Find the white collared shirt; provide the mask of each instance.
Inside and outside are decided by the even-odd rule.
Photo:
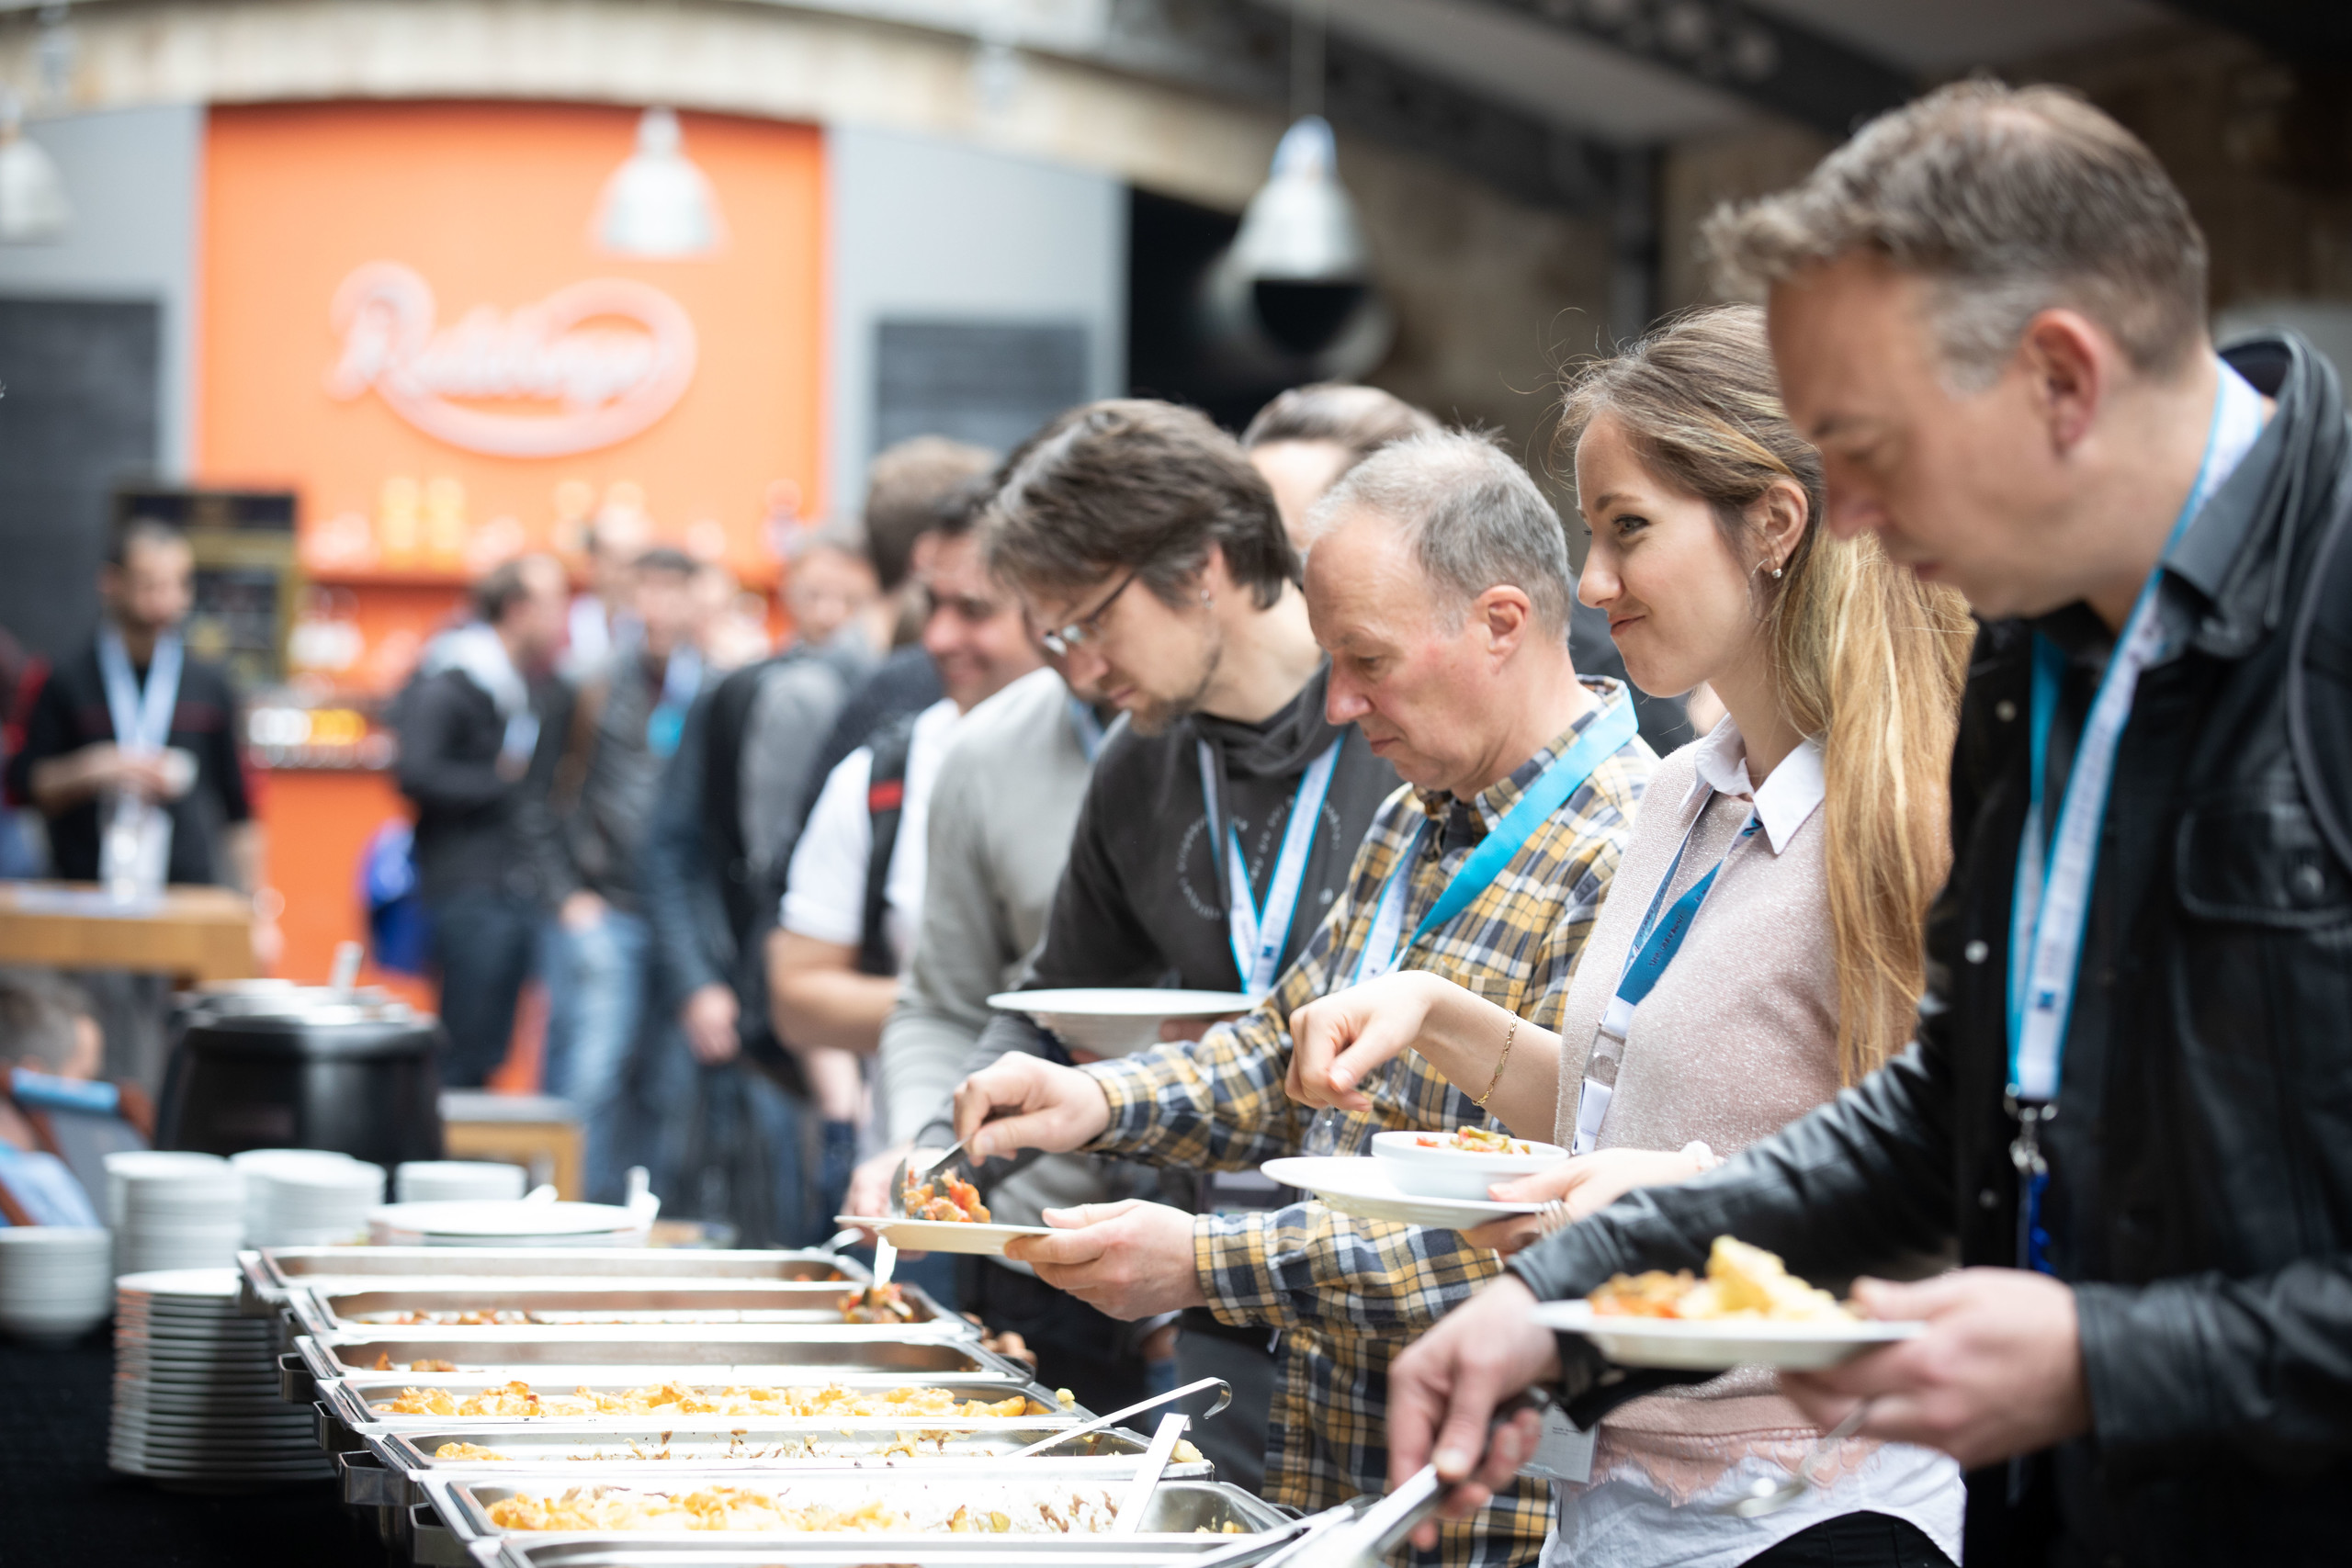
[[[1750,783],[1744,739],[1734,721],[1726,716],[1692,751],[1697,776],[1682,805],[1685,812],[1699,805],[1708,791],[1751,801],[1773,852],[1778,855],[1824,800],[1823,746],[1817,738],[1806,738],[1776,766],[1759,789]]]

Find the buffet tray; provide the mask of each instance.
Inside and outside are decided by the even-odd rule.
[[[706,1425],[597,1427],[546,1418],[487,1432],[476,1422],[459,1419],[369,1435],[366,1444],[388,1472],[501,1472],[512,1468],[556,1469],[594,1465],[598,1472],[659,1475],[718,1472],[960,1468],[987,1464],[1054,1433],[1057,1423],[1034,1417],[985,1421],[932,1418],[921,1423],[875,1421],[859,1429],[828,1418],[747,1428],[726,1417],[708,1417]],[[1068,1450],[1021,1463],[1125,1467],[1148,1449],[1148,1439],[1134,1432],[1115,1427],[1075,1438]],[[451,1442],[478,1444],[507,1456],[503,1461],[436,1458],[436,1450]],[[910,1435],[918,1437],[913,1456],[890,1451]],[[1171,1464],[1170,1474],[1182,1474],[1193,1467]]]
[[[310,1396],[322,1407],[322,1444],[332,1450],[349,1448],[329,1427],[341,1427],[360,1439],[372,1433],[437,1431],[503,1434],[543,1427],[611,1433],[642,1430],[661,1418],[643,1415],[522,1416],[462,1416],[387,1414],[375,1407],[410,1387],[440,1387],[462,1393],[498,1386],[508,1379],[484,1375],[371,1373],[362,1376],[319,1380]],[[886,1389],[909,1385],[944,1388],[959,1400],[1001,1401],[1019,1393],[1027,1396],[1032,1409],[1024,1415],[999,1417],[920,1417],[924,1430],[951,1425],[983,1431],[1068,1426],[1089,1418],[1080,1406],[1058,1404],[1055,1393],[1037,1384],[990,1377],[928,1377],[890,1379],[830,1380],[857,1388]],[[908,1416],[808,1416],[730,1415],[684,1418],[756,1434],[815,1431],[894,1433],[912,1425]],[[601,1369],[592,1376],[565,1381],[541,1378],[533,1384],[547,1393],[571,1393],[578,1386],[614,1393],[665,1381],[662,1369]],[[685,1369],[686,1377],[706,1387],[733,1382],[779,1386],[787,1380],[771,1377],[729,1380],[707,1368]],[[790,1381],[821,1384],[828,1379]]]
[[[315,1281],[288,1292],[288,1303],[302,1331],[316,1336],[393,1332],[423,1337],[447,1335],[497,1337],[541,1328],[670,1327],[683,1326],[826,1328],[854,1338],[892,1338],[913,1334],[978,1337],[978,1326],[946,1310],[918,1287],[901,1286],[900,1294],[915,1316],[908,1324],[871,1325],[844,1323],[842,1303],[860,1288],[855,1281],[788,1281],[716,1279],[626,1280],[510,1277],[382,1284],[345,1280]],[[531,1322],[473,1324],[396,1321],[404,1314],[455,1315],[469,1313],[529,1314]]]
[[[706,1540],[602,1537],[537,1540],[519,1534],[471,1544],[473,1555],[452,1559],[490,1568],[777,1568],[775,1550],[717,1539]],[[1135,1538],[1084,1538],[1049,1554],[1055,1568],[1186,1568],[1200,1562],[1210,1549],[1164,1541],[1124,1545]],[[993,1536],[931,1538],[893,1549],[894,1568],[1030,1568],[1040,1560]],[[876,1561],[870,1550],[833,1544],[824,1548],[795,1547],[790,1561],[792,1568],[870,1568]],[[1282,1543],[1278,1539],[1256,1540],[1256,1551],[1230,1557],[1232,1564],[1258,1562]]]
[[[1163,1480],[1155,1486],[1138,1533],[1112,1537],[1107,1528],[1126,1490],[1125,1478],[1070,1473],[1067,1466],[1016,1464],[975,1467],[953,1475],[910,1472],[752,1476],[711,1470],[689,1470],[650,1485],[638,1477],[590,1469],[519,1470],[494,1476],[451,1474],[424,1477],[422,1485],[433,1512],[460,1541],[527,1535],[536,1541],[622,1539],[653,1544],[715,1536],[775,1548],[855,1548],[868,1562],[905,1562],[905,1552],[946,1533],[944,1521],[959,1507],[1005,1512],[1026,1529],[960,1537],[1028,1556],[1113,1543],[1187,1544],[1201,1551],[1246,1535],[1280,1531],[1291,1522],[1288,1516],[1238,1486],[1212,1482]],[[511,1531],[492,1521],[491,1506],[517,1494],[559,1495],[576,1487],[599,1485],[629,1492],[674,1494],[713,1486],[736,1486],[775,1495],[787,1503],[853,1508],[876,1500],[909,1516],[916,1528],[906,1531],[841,1532],[645,1530]],[[1040,1505],[1068,1510],[1073,1499],[1082,1500],[1101,1529],[1064,1533],[1038,1515]]]
[[[323,1280],[383,1282],[420,1279],[548,1278],[624,1280],[753,1280],[864,1283],[870,1276],[856,1261],[822,1250],[718,1250],[656,1248],[459,1247],[345,1246],[266,1248],[239,1255],[249,1282],[266,1292],[280,1292]]]
[[[984,1379],[1026,1385],[1031,1370],[989,1350],[974,1338],[901,1333],[894,1338],[846,1325],[797,1327],[646,1325],[641,1327],[519,1327],[496,1331],[380,1329],[297,1337],[295,1345],[311,1379],[401,1379],[411,1385],[459,1375],[494,1384],[520,1378],[563,1393],[582,1382],[628,1386],[675,1380],[695,1383],[898,1385],[913,1379]],[[452,1371],[412,1370],[417,1362],[448,1363]]]

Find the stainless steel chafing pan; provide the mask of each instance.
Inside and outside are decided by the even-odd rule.
[[[706,1279],[864,1282],[870,1275],[854,1260],[819,1250],[709,1250],[654,1248],[516,1248],[322,1247],[271,1248],[249,1255],[261,1282],[280,1291],[322,1279],[382,1281],[425,1278],[446,1280],[493,1278],[639,1280]]]
[[[775,1550],[723,1541],[633,1540],[611,1538],[540,1541],[518,1535],[471,1544],[472,1561],[504,1568],[777,1568]],[[1221,1548],[1191,1542],[1108,1543],[1070,1541],[1050,1554],[1054,1568],[1186,1568]],[[945,1537],[892,1549],[892,1562],[904,1568],[1033,1568],[1039,1559],[995,1538]],[[789,1558],[793,1568],[868,1568],[877,1561],[871,1551],[836,1546],[816,1549],[795,1546]],[[1252,1542],[1257,1550],[1220,1560],[1220,1563],[1255,1562],[1279,1544],[1278,1539]]]
[[[696,1332],[675,1327],[513,1329],[495,1334],[445,1330],[430,1335],[398,1329],[300,1337],[295,1344],[315,1379],[472,1374],[502,1382],[515,1378],[552,1383],[567,1392],[577,1382],[633,1385],[673,1380],[697,1383],[844,1383],[860,1387],[941,1378],[980,1378],[1026,1384],[1030,1370],[987,1350],[973,1339],[933,1336],[878,1337],[870,1332],[840,1328],[766,1328],[732,1325]]]
[[[649,1423],[616,1428],[544,1420],[490,1432],[463,1420],[371,1435],[367,1443],[389,1470],[496,1469],[506,1464],[549,1469],[577,1464],[623,1468],[632,1474],[704,1468],[921,1467],[982,1463],[1053,1435],[1055,1426],[1045,1421],[1010,1419],[979,1427],[967,1421],[934,1417],[893,1423],[889,1430],[845,1428],[838,1421],[806,1421],[790,1429],[744,1427],[719,1416],[692,1426]],[[1081,1437],[1040,1463],[1127,1461],[1142,1454],[1148,1443],[1136,1433],[1115,1428]],[[502,1455],[497,1461],[437,1457],[437,1450],[448,1444],[472,1444]]]
[[[845,1324],[844,1304],[860,1287],[854,1281],[775,1281],[713,1280],[597,1281],[516,1278],[384,1285],[349,1280],[323,1280],[288,1292],[288,1302],[306,1331],[315,1334],[397,1331],[424,1337],[447,1333],[488,1334],[537,1327],[684,1325],[829,1327],[868,1337],[910,1333],[977,1336],[978,1328],[916,1288],[901,1288],[913,1320],[902,1325]],[[459,1322],[468,1315],[513,1321]]]
[[[464,1416],[392,1414],[378,1407],[394,1401],[407,1388],[443,1388],[458,1397],[499,1386],[506,1380],[477,1374],[374,1374],[319,1381],[312,1397],[324,1408],[326,1419],[356,1434],[464,1428],[502,1434],[548,1425],[610,1432],[640,1429],[665,1419],[662,1414],[618,1414],[611,1416]],[[844,1385],[873,1393],[905,1386],[944,1389],[958,1401],[1000,1402],[1017,1394],[1028,1400],[1027,1414],[1002,1417],[924,1416],[911,1413],[865,1416],[827,1415],[823,1416],[684,1415],[680,1422],[761,1432],[809,1430],[892,1432],[916,1425],[967,1427],[980,1430],[1070,1426],[1087,1417],[1081,1407],[1057,1404],[1055,1393],[1035,1384],[978,1378],[866,1379]],[[598,1369],[595,1376],[569,1382],[545,1381],[532,1384],[544,1394],[569,1394],[581,1386],[596,1393],[618,1393],[665,1379],[613,1375],[628,1369]],[[821,1386],[825,1381],[768,1378],[741,1380],[761,1386]],[[687,1381],[690,1386],[723,1386],[727,1380],[709,1377],[710,1369],[696,1369]]]
[[[494,1479],[450,1474],[424,1477],[423,1488],[441,1521],[462,1540],[526,1533],[537,1539],[629,1538],[656,1541],[699,1534],[820,1549],[854,1544],[870,1562],[904,1562],[903,1548],[947,1533],[946,1521],[960,1509],[978,1517],[1003,1515],[1007,1531],[982,1530],[967,1537],[1028,1554],[1088,1542],[1103,1545],[1123,1489],[1117,1482],[1069,1473],[1066,1466],[977,1467],[953,1475],[912,1472],[777,1477],[706,1471],[664,1478],[661,1485],[582,1470],[526,1471]],[[584,1485],[627,1494],[676,1495],[711,1486],[730,1486],[771,1495],[787,1506],[853,1509],[875,1502],[909,1519],[912,1529],[857,1532],[662,1531],[510,1531],[492,1521],[491,1509],[518,1494],[545,1497]],[[1139,1533],[1119,1540],[1175,1537],[1200,1544],[1281,1529],[1291,1521],[1282,1512],[1236,1486],[1201,1481],[1163,1481],[1154,1491]]]

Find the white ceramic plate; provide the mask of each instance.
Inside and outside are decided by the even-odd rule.
[[[1002,1256],[1007,1242],[1017,1236],[1040,1236],[1057,1234],[1048,1227],[958,1222],[865,1217],[843,1214],[835,1216],[837,1224],[872,1229],[897,1248],[911,1251],[991,1256]]]
[[[1530,1152],[1522,1154],[1477,1153],[1453,1148],[1450,1134],[1422,1131],[1376,1133],[1371,1142],[1374,1158],[1385,1163],[1397,1188],[1415,1196],[1487,1201],[1491,1185],[1534,1174],[1568,1159],[1567,1150],[1546,1143],[1524,1140]]]
[[[1261,1172],[1278,1182],[1309,1191],[1334,1211],[1361,1218],[1465,1231],[1498,1219],[1537,1213],[1542,1205],[1465,1199],[1424,1197],[1405,1193],[1395,1185],[1383,1161],[1368,1156],[1288,1156],[1263,1163]]]
[[[1576,1333],[1590,1340],[1602,1354],[1621,1365],[1686,1370],[1724,1370],[1742,1365],[1765,1365],[1793,1371],[1837,1366],[1871,1348],[1915,1337],[1927,1326],[1921,1322],[1783,1323],[1758,1320],[1689,1321],[1594,1314],[1588,1301],[1544,1303],[1536,1307],[1536,1321],[1555,1331]]]
[[[1159,1043],[1159,1023],[1170,1019],[1218,1018],[1249,1011],[1256,999],[1244,993],[1149,987],[1078,987],[997,993],[989,998],[991,1008],[1023,1013],[1059,1036],[1069,1044],[1103,1057],[1124,1056]]]

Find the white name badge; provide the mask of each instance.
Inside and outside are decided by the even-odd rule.
[[[1589,1077],[1582,1080],[1579,1092],[1577,1123],[1572,1142],[1571,1155],[1580,1156],[1593,1152],[1613,1093],[1613,1087]]]
[[[1579,1431],[1558,1407],[1548,1407],[1544,1414],[1543,1436],[1534,1453],[1519,1472],[1522,1476],[1565,1482],[1584,1483],[1590,1479],[1598,1430]]]

